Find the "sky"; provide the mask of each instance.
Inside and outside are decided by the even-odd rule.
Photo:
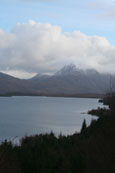
[[[75,0],[0,0],[0,71],[4,72],[17,77],[24,78],[28,78],[38,73],[54,73],[64,66],[64,65],[75,64],[77,68],[87,69],[88,68],[93,68],[101,72],[111,73],[115,73],[115,38],[114,40],[115,32],[115,0],[79,0],[81,1]]]

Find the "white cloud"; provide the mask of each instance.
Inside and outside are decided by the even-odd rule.
[[[114,66],[115,64],[115,46],[110,45],[106,38],[97,36],[88,36],[84,34],[79,31],[75,31],[70,33],[62,33],[60,26],[53,26],[49,24],[36,23],[30,19],[29,23],[24,23],[15,25],[11,31],[7,33],[1,30],[0,31],[0,70],[11,74],[15,74],[15,76],[28,77],[29,72],[31,75],[37,73],[46,72],[44,73],[51,72],[55,72],[63,66],[72,63],[76,64],[76,66],[81,66],[81,68],[93,68],[103,72],[115,72]]]

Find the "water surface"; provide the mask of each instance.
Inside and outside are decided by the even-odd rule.
[[[87,111],[102,105],[101,103],[98,103],[98,99],[68,98],[43,97],[0,97],[0,139],[2,140],[6,138],[11,139],[12,139],[16,136],[21,137],[25,135],[37,134],[44,133],[48,133],[52,131],[57,135],[61,133],[65,135],[72,134],[77,131],[79,132],[81,128],[82,123],[84,119],[85,118],[87,122],[87,125],[89,125],[93,117],[89,115],[87,115]]]

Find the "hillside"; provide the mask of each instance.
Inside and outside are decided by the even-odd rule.
[[[30,79],[25,79],[27,80],[15,78],[11,76],[1,73],[0,74],[0,95],[34,95],[55,96],[95,96],[102,95],[108,92],[110,88],[110,81],[111,75],[109,74],[102,74],[94,70],[82,70],[76,69],[75,65],[71,65],[63,67],[60,71],[59,71],[52,75],[42,74],[38,74],[32,78]],[[113,77],[112,75],[113,80],[115,79],[114,75]]]

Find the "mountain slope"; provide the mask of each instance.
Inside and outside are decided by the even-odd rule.
[[[56,96],[68,96],[87,95],[97,95],[104,94],[108,92],[110,87],[110,81],[111,75],[109,74],[101,74],[94,70],[82,70],[76,69],[75,65],[70,65],[64,67],[53,75],[41,74],[39,74],[34,77],[30,79],[26,79],[26,80],[15,78],[11,76],[1,73],[0,74],[0,95],[6,95],[4,94],[13,95],[37,95]],[[115,76],[112,76],[113,80],[115,80]]]
[[[30,82],[27,80],[19,79],[3,73],[0,73],[0,95],[12,94],[14,93],[23,94],[30,93],[30,90],[32,93],[32,86],[31,82]]]
[[[85,71],[77,69],[74,66],[70,65],[72,66],[67,66],[63,68],[52,76],[49,76],[34,78],[33,82],[35,85],[35,87],[40,88],[38,89],[44,92],[46,91],[48,92],[60,94],[95,94],[103,94],[107,92],[108,92],[110,83],[110,75],[108,74],[101,74],[94,70],[89,70]]]

